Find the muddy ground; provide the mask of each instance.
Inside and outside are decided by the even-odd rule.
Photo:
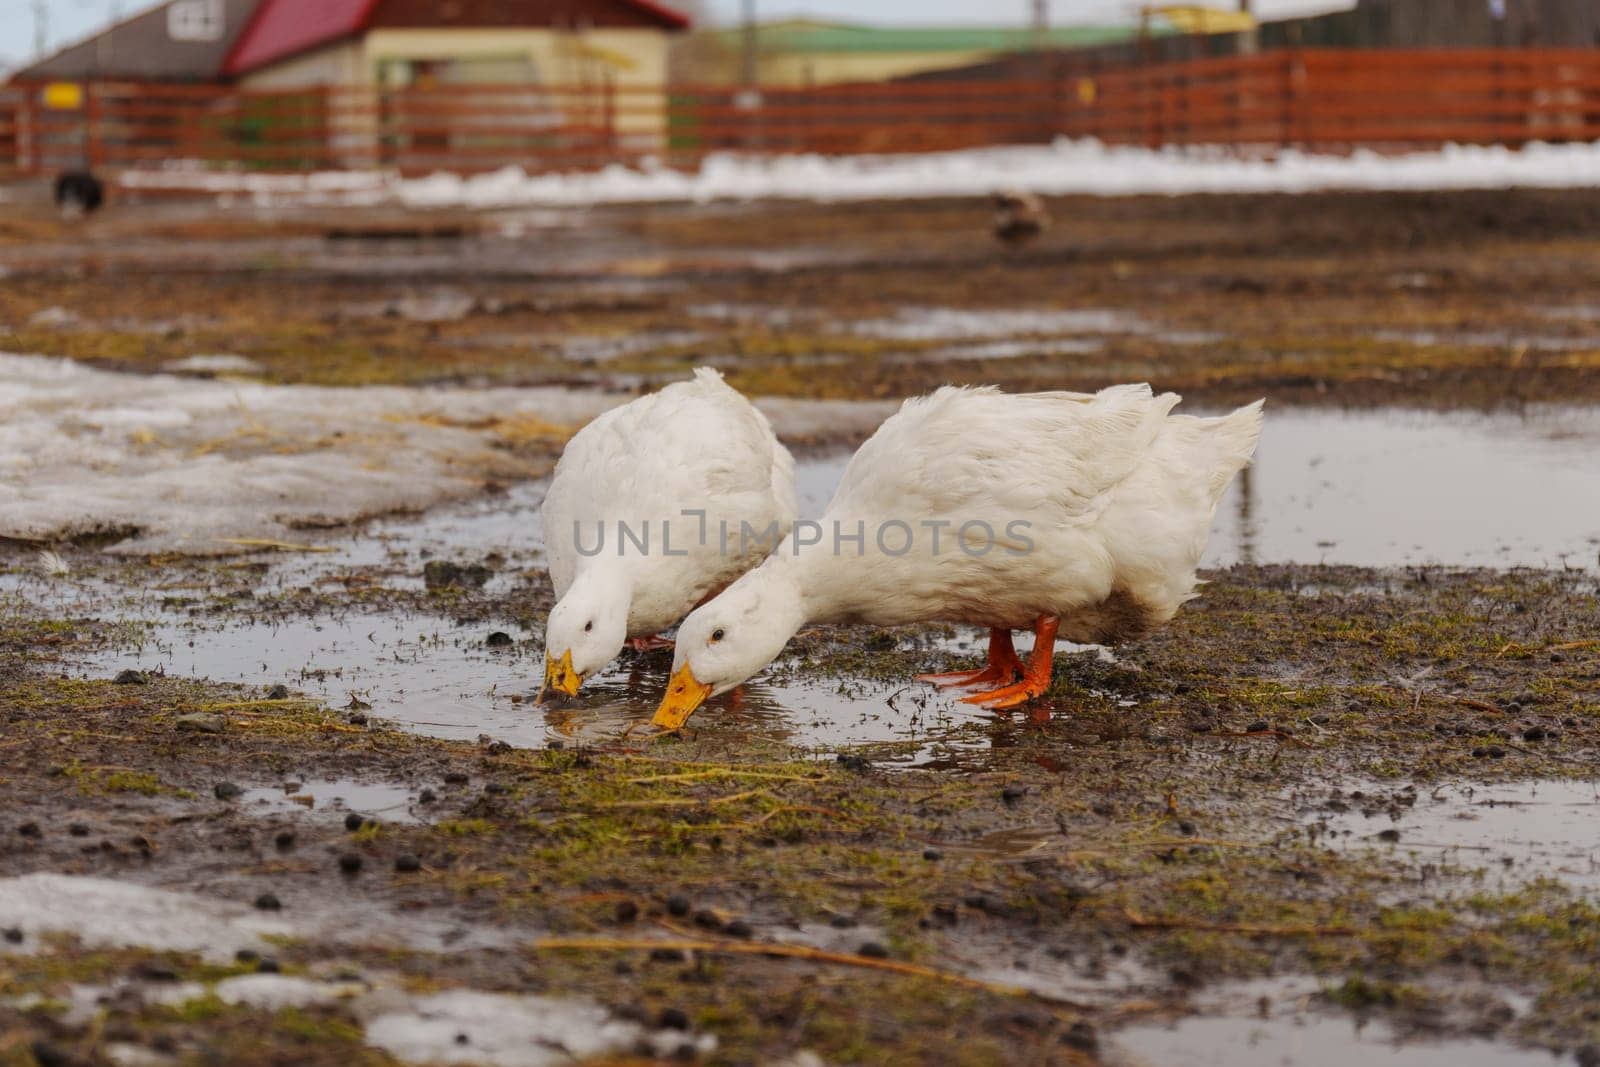
[[[541,748],[435,738],[385,722],[370,693],[313,700],[306,677],[274,676],[251,686],[158,670],[151,622],[184,622],[199,665],[215,627],[397,619],[496,648],[483,680],[538,717],[527,697],[550,589],[535,557],[488,561],[495,583],[423,581],[423,552],[300,578],[294,554],[118,560],[92,544],[56,545],[68,573],[43,574],[34,545],[0,546],[0,903],[56,894],[71,919],[0,924],[0,1064],[565,1062],[560,1047],[495,1047],[491,1021],[446,1013],[442,1046],[379,1040],[400,1017],[456,990],[594,1001],[627,1036],[578,1058],[602,1063],[674,1057],[717,1063],[1110,1063],[1251,1062],[1252,1028],[1314,1032],[1345,1060],[1404,1049],[1428,1062],[1600,1062],[1600,912],[1592,816],[1600,737],[1600,571],[1266,565],[1222,569],[1165,632],[1114,653],[1061,652],[1050,698],[1024,713],[952,720],[914,674],[970,663],[958,630],[810,631],[794,642],[768,678],[861,704],[863,715],[944,721],[938,743],[825,746],[755,728],[738,701],[715,702],[676,740],[581,732]],[[1055,228],[1023,251],[990,247],[982,204],[776,205],[417,217],[176,205],[123,207],[70,231],[7,206],[0,222],[0,349],[74,356],[135,374],[204,352],[241,355],[268,381],[566,384],[639,390],[709,358],[752,393],[892,397],[951,380],[1080,389],[1138,377],[1210,405],[1266,394],[1272,404],[1497,408],[1600,397],[1600,199],[1589,193],[1500,193],[1054,201]],[[38,882],[50,874],[180,892],[199,930],[209,907],[282,927],[247,947],[200,935],[151,949],[143,900],[121,899],[129,942],[83,928],[82,882]],[[1003,327],[1023,356],[991,350],[995,310],[1057,315]],[[658,690],[668,662],[658,654],[631,663],[636,689]],[[1543,848],[1556,797],[1576,812],[1578,830]],[[1173,1051],[1162,1042],[1198,1021],[1222,1027]],[[238,995],[240,978],[265,973],[272,994]]]

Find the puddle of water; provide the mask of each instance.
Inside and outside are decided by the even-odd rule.
[[[1381,566],[1424,563],[1493,566],[1593,566],[1600,551],[1600,408],[1539,408],[1520,414],[1433,413],[1409,411],[1346,412],[1269,409],[1254,465],[1235,480],[1218,513],[1205,563],[1213,566],[1241,562],[1321,562]]]
[[[1580,891],[1600,891],[1600,783],[1565,780],[1537,780],[1507,784],[1479,785],[1448,784],[1426,789],[1403,789],[1366,783],[1331,797],[1317,798],[1309,816],[1302,814],[1303,825],[1316,829],[1318,843],[1341,849],[1378,848],[1413,857],[1420,862],[1483,871],[1485,879],[1509,887],[1546,875]]]
[[[295,780],[279,786],[247,789],[238,800],[239,808],[246,813],[263,815],[305,812],[331,817],[354,813],[387,822],[421,822],[412,809],[413,791],[403,785],[327,780]]]
[[[1564,1062],[1565,1058],[1480,1040],[1403,1041],[1386,1026],[1347,1019],[1297,1015],[1267,1018],[1196,1017],[1165,1024],[1131,1027],[1116,1034],[1115,1044],[1122,1050],[1127,1067],[1181,1064],[1187,1067],[1344,1067],[1355,1062],[1389,1067],[1523,1067]]]
[[[1442,331],[1423,329],[1410,329],[1404,330],[1386,329],[1373,332],[1373,339],[1382,342],[1412,344],[1422,346],[1435,346],[1513,348],[1523,347],[1538,351],[1586,351],[1600,347],[1600,339],[1588,337],[1571,337],[1521,334],[1504,330],[1470,331]],[[1560,316],[1570,318],[1577,316]]]
[[[892,340],[976,340],[1026,335],[1073,334],[1124,334],[1144,332],[1148,327],[1141,320],[1125,312],[1109,309],[1037,310],[1018,309],[966,310],[943,308],[903,308],[892,317],[856,321],[845,325],[850,332]]]

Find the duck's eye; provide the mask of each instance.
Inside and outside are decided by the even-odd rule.
[[[725,631],[721,628],[717,628],[711,635],[711,641],[716,642],[721,641],[725,636]]]
[[[586,632],[592,632],[593,628],[593,620],[585,623],[584,630]]]

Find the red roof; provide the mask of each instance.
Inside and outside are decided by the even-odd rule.
[[[263,0],[245,31],[224,63],[223,75],[239,75],[279,60],[358,33],[363,29],[378,0]]]
[[[262,0],[259,7],[229,54],[221,72],[227,77],[236,77],[287,58],[360,34],[369,28],[382,0]],[[667,29],[682,29],[689,25],[688,17],[654,0],[614,0],[619,7],[628,8]],[[529,25],[545,24],[531,19]]]

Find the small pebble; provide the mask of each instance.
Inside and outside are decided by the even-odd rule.
[[[368,725],[369,720],[367,714],[357,711],[348,714],[346,720],[349,724],[357,726],[363,726]]]
[[[837,763],[847,770],[857,773],[865,773],[871,769],[871,762],[865,757],[858,755],[841,753],[836,758]]]
[[[241,963],[254,963],[260,959],[259,953],[251,949],[246,948],[238,950],[235,954],[235,961]]]
[[[11,944],[21,944],[25,938],[21,927],[9,927],[0,931],[0,937],[3,937],[4,941]]]
[[[469,777],[466,773],[453,771],[445,774],[443,779],[446,784],[455,785],[465,784],[469,781]]]
[[[485,793],[492,795],[506,795],[509,791],[509,787],[502,782],[492,781],[485,785]],[[503,746],[503,751],[510,751],[510,746],[504,742],[496,742],[490,745],[489,749],[491,753],[495,752],[495,746]]]
[[[922,854],[922,858],[927,861],[937,861],[942,859],[942,852],[936,848],[926,848]]]
[[[705,929],[719,930],[723,921],[712,912],[703,910],[694,914],[693,919],[695,925]]]
[[[616,921],[620,923],[632,923],[638,918],[639,910],[637,903],[632,900],[623,900],[617,904],[615,912]]]
[[[723,932],[728,936],[739,939],[747,939],[753,936],[753,930],[749,923],[742,920],[735,920],[724,927]]]
[[[254,907],[259,910],[270,911],[276,911],[281,910],[282,904],[275,894],[269,892],[261,894],[257,897],[254,903]]]
[[[876,959],[885,959],[889,957],[889,952],[884,946],[876,942],[866,942],[859,947],[858,954],[864,957]]]
[[[509,634],[500,631],[496,631],[489,634],[485,641],[486,645],[491,648],[502,648],[511,647],[514,643],[513,639]]]
[[[18,832],[22,837],[32,839],[40,839],[42,836],[42,832],[37,822],[28,821],[22,824],[18,828]]]
[[[1001,795],[1003,802],[1009,805],[1013,805],[1023,798],[1025,792],[1022,788],[1011,786],[1003,789]]]
[[[830,926],[837,929],[845,929],[852,928],[858,925],[857,920],[850,916],[841,914],[836,914],[830,918]]]
[[[273,700],[284,700],[290,698],[290,691],[286,685],[278,684],[271,687],[267,692],[266,699]]]
[[[278,960],[274,957],[264,957],[259,958],[256,969],[258,973],[281,973],[281,966]]]
[[[1532,742],[1544,741],[1548,735],[1547,730],[1541,726],[1535,725],[1528,728],[1522,734],[1524,740]]]
[[[91,828],[86,824],[80,822],[76,822],[69,825],[68,830],[69,834],[74,837],[87,837],[91,832]]]
[[[360,814],[352,812],[346,815],[344,822],[345,830],[353,832],[360,830],[365,822],[364,818]]]
[[[395,859],[395,871],[402,873],[413,873],[419,871],[422,865],[420,858],[413,854],[407,853],[402,853]]]
[[[1389,843],[1398,842],[1400,839],[1400,832],[1396,829],[1391,828],[1382,830],[1376,835],[1378,839]]]
[[[661,962],[683,962],[687,957],[682,950],[674,948],[659,948],[651,951],[650,960]]]
[[[424,788],[420,793],[418,799],[419,803],[424,804],[431,804],[437,802],[437,795],[432,788]]]
[[[364,862],[362,857],[355,853],[345,853],[340,856],[338,862],[340,870],[346,874],[355,874],[361,871]]]
[[[281,850],[286,850],[292,848],[296,842],[296,834],[292,831],[284,830],[278,832],[274,838],[274,843],[277,848]]]
[[[658,1027],[663,1029],[684,1030],[689,1029],[689,1020],[687,1015],[683,1010],[676,1008],[666,1008],[659,1014],[657,1022]]]
[[[682,895],[674,895],[669,897],[666,903],[668,912],[675,917],[682,917],[688,915],[691,909],[690,901]]]
[[[1194,836],[1198,833],[1196,824],[1188,820],[1180,820],[1177,827],[1180,833],[1184,836]]]
[[[145,673],[137,670],[125,669],[117,674],[114,679],[114,684],[123,685],[141,685],[148,684],[149,679]]]
[[[1098,1047],[1098,1036],[1094,1027],[1087,1022],[1079,1020],[1071,1024],[1061,1039],[1063,1044],[1087,1052],[1094,1052]]]
[[[185,732],[192,732],[212,734],[219,734],[225,731],[227,721],[220,715],[204,713],[192,713],[179,716],[174,722],[175,729]]]
[[[217,799],[227,801],[232,800],[242,795],[243,789],[235,783],[229,782],[220,782],[214,788],[214,794]]]
[[[1269,729],[1271,724],[1266,720],[1257,720],[1252,722],[1245,727],[1245,732],[1249,733],[1262,732]]]

